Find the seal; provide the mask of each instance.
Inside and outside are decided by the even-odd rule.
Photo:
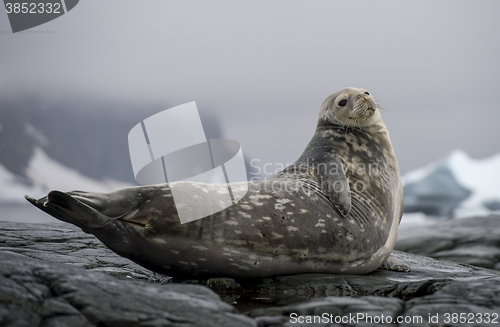
[[[151,270],[179,278],[229,277],[246,278],[305,273],[329,273],[366,274],[381,267],[398,270],[408,270],[404,264],[387,261],[396,241],[398,225],[403,213],[403,194],[398,165],[389,136],[374,98],[365,89],[345,88],[328,96],[320,106],[318,124],[314,135],[303,153],[295,163],[268,179],[248,182],[248,193],[234,205],[210,216],[184,224],[180,224],[169,184],[127,188],[108,193],[70,192],[51,191],[47,196],[37,200],[26,196],[27,200],[42,210],[60,220],[74,224],[87,233],[92,233],[113,251]],[[219,185],[177,181],[182,190],[195,197],[207,192],[217,201]],[[231,184],[233,191],[238,191],[238,185]]]

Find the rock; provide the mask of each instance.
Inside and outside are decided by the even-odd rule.
[[[484,206],[490,210],[495,211],[500,211],[500,201],[498,200],[488,200],[484,202]]]
[[[166,277],[154,273],[142,267],[127,259],[117,255],[108,248],[93,235],[84,233],[77,227],[70,224],[53,223],[37,224],[28,224],[0,221],[0,249],[17,253],[33,258],[72,265],[86,268],[92,271],[104,272],[122,279],[149,280]]]
[[[454,209],[471,194],[470,190],[463,187],[457,182],[451,171],[444,163],[422,179],[411,183],[405,184],[403,189],[404,195],[404,213],[421,212],[429,216],[452,217]]]
[[[401,326],[431,325],[428,321],[437,316],[440,325],[455,325],[446,321],[446,314],[460,313],[476,315],[494,314],[500,312],[500,272],[492,270],[395,251],[391,256],[406,263],[412,269],[408,273],[383,270],[360,276],[350,275],[306,274],[247,280],[220,278],[198,281],[189,280],[173,282],[169,277],[156,274],[115,254],[104,246],[92,235],[85,234],[69,224],[27,224],[0,222],[0,326],[244,326],[268,327],[359,325],[388,326],[398,319],[403,319]],[[204,285],[216,290],[230,305],[221,301],[219,296]],[[495,231],[485,238],[493,242]],[[496,224],[489,222],[482,233]]]
[[[461,281],[449,284],[444,286],[430,296],[417,297],[406,302],[404,314],[409,317],[422,316],[424,322],[431,317],[437,317],[440,325],[457,326],[490,326],[500,324],[500,319],[499,315],[500,309],[500,297],[498,296],[500,287],[500,278],[477,280]],[[410,326],[419,326],[423,324],[407,324]],[[486,317],[489,317],[489,322],[486,322]],[[430,324],[424,323],[423,325],[430,326]],[[439,324],[431,324],[435,326]]]
[[[245,316],[237,314],[232,306],[221,301],[219,297],[207,288],[196,285],[158,285],[117,279],[102,273],[94,272],[77,267],[29,258],[23,255],[1,251],[0,259],[0,325],[5,326],[167,326],[257,326],[253,320]]]
[[[255,283],[255,287],[267,285],[269,297],[279,294],[299,294],[298,289],[309,288],[313,293],[313,301],[288,304],[278,307],[256,308],[246,313],[251,317],[255,317],[261,326],[298,326],[300,322],[304,322],[303,326],[310,326],[309,322],[316,322],[315,326],[365,325],[378,326],[393,326],[395,322],[402,326],[454,325],[451,315],[463,313],[472,321],[474,326],[481,326],[479,314],[484,318],[487,313],[492,320],[500,311],[500,273],[494,271],[402,253],[395,251],[395,257],[405,261],[413,270],[409,273],[397,273],[390,271],[380,270],[365,276],[302,275],[292,276],[282,276]],[[325,296],[321,292],[329,287],[347,291],[356,297]],[[289,295],[278,303],[295,302]],[[431,317],[437,319],[438,324],[429,323]]]
[[[393,250],[392,257],[405,262],[411,269],[410,273],[395,272],[380,269],[367,275],[302,274],[259,279],[248,281],[238,281],[242,288],[240,292],[243,298],[250,300],[254,298],[263,299],[267,297],[269,303],[277,305],[287,305],[308,299],[330,296],[366,296],[371,295],[397,297],[405,300],[431,294],[441,286],[470,278],[479,279],[495,278],[500,277],[500,272],[493,271],[467,265],[458,264],[447,261],[440,261],[425,257],[413,255]]]
[[[401,228],[398,234],[398,238],[395,249],[411,253],[423,255],[439,259],[469,264],[481,267],[500,270],[500,216],[490,216],[488,217],[478,217],[455,219],[442,222],[437,222],[430,227],[426,226],[406,228]]]

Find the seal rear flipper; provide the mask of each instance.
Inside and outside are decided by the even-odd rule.
[[[79,201],[70,195],[66,193],[58,191],[51,191],[47,196],[37,200],[28,196],[24,196],[27,200],[38,208],[56,218],[62,221],[71,223],[79,227],[86,232],[90,232],[90,229],[94,229],[104,227],[110,219],[91,207]]]

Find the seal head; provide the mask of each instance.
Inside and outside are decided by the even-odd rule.
[[[382,120],[376,101],[367,90],[349,87],[336,92],[327,97],[320,106],[319,117],[319,124],[329,125],[328,124],[362,128],[368,126],[378,123]]]

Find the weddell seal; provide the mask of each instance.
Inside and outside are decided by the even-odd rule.
[[[248,192],[242,199],[230,207],[205,218],[182,224],[179,220],[169,184],[127,188],[110,193],[70,192],[51,191],[47,196],[38,200],[26,197],[35,206],[58,219],[76,225],[86,232],[93,234],[113,251],[151,270],[178,278],[197,277],[222,277],[245,278],[304,273],[330,273],[363,274],[371,272],[382,266],[389,269],[408,270],[404,264],[387,261],[396,241],[398,225],[403,213],[403,194],[398,165],[387,131],[374,98],[364,89],[346,88],[327,96],[320,108],[317,130],[299,160],[279,173],[265,180],[248,182]],[[209,193],[217,200],[217,186],[183,181],[181,187],[194,196],[199,192]]]

